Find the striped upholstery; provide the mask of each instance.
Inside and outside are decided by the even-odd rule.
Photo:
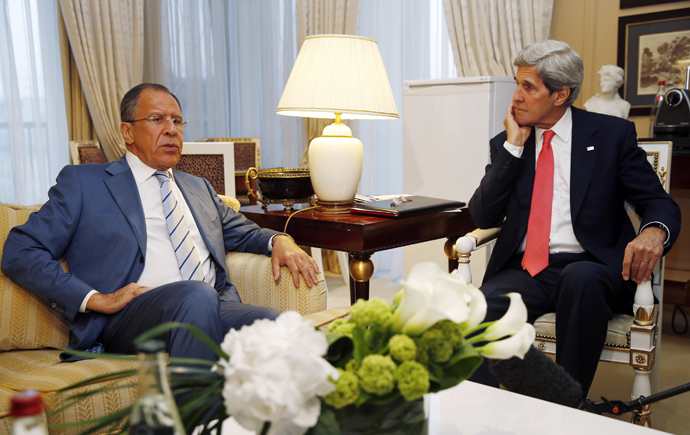
[[[89,378],[135,367],[134,363],[99,359],[68,363],[60,362],[58,348],[67,348],[69,331],[64,319],[31,293],[11,281],[0,272],[0,359],[0,434],[10,432],[9,400],[13,392],[32,387],[40,392],[46,407],[45,415],[50,424],[81,421],[107,415],[132,403],[136,397],[135,379],[112,379],[83,388],[101,388],[109,384],[125,383],[130,386],[97,394],[59,413],[52,414],[64,404],[65,396],[56,391],[61,388]],[[227,256],[227,264],[230,278],[236,285],[244,301],[248,303],[270,306],[282,311],[295,310],[314,322],[315,326],[325,328],[333,320],[348,315],[349,308],[326,309],[326,289],[323,280],[309,290],[302,280],[300,288],[295,288],[287,266],[282,268],[279,283],[273,281],[270,257],[236,252]],[[14,226],[23,224],[32,212],[38,210],[40,206],[22,206],[0,203],[0,259],[8,232]],[[83,428],[51,429],[51,434],[69,435],[79,433]],[[223,197],[224,202],[236,210],[240,204],[233,198]]]

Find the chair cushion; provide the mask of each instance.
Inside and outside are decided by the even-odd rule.
[[[621,314],[615,314],[612,320],[609,321],[605,345],[606,347],[623,348],[630,348],[630,330],[635,317]],[[555,324],[556,320],[556,313],[547,313],[536,320],[534,324],[535,330],[537,335],[537,339],[555,340],[556,334]]]
[[[69,331],[65,319],[36,296],[13,282],[0,271],[0,329],[0,351],[17,349],[62,348],[67,347],[69,338]],[[2,256],[5,242],[10,229],[15,226],[25,223],[31,212],[39,210],[40,206],[25,206],[0,203],[0,259]]]
[[[58,392],[61,388],[98,376],[124,370],[137,368],[136,362],[98,359],[66,363],[59,359],[60,350],[17,350],[0,353],[0,396],[1,403],[4,395],[11,395],[15,391],[31,388],[40,392],[49,424],[82,421],[106,415],[132,404],[136,398],[136,377],[120,378],[114,376],[108,380],[80,388],[74,392],[64,393]],[[105,387],[114,387],[120,385],[127,386],[127,388],[116,388],[83,399],[76,405],[55,413],[59,409],[65,405],[65,399],[73,394]],[[51,434],[75,434],[81,432],[84,428],[73,428],[63,430],[51,429]],[[0,425],[7,424],[3,416],[4,407],[0,406],[0,417],[3,421]]]

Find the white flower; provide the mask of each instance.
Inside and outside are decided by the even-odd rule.
[[[535,335],[534,326],[528,323],[524,323],[518,332],[511,337],[502,340],[489,343],[479,349],[480,354],[485,357],[495,359],[508,359],[514,356],[517,356],[522,359],[534,341]]]
[[[407,280],[403,282],[402,296],[393,317],[392,327],[394,331],[413,336],[419,335],[438,321],[448,319],[456,323],[473,322],[479,314],[483,320],[486,309],[486,303],[481,313],[482,303],[474,300],[482,293],[466,283],[459,273],[450,274],[442,270],[440,266],[432,262],[417,263],[411,270]],[[472,312],[476,308],[479,312]]]
[[[338,371],[321,357],[327,352],[328,345],[324,334],[316,330],[296,312],[287,312],[280,315],[276,321],[258,320],[251,325],[242,327],[239,331],[233,329],[226,335],[221,347],[230,357],[229,361],[220,360],[218,364],[222,367],[225,378],[223,393],[224,402],[228,413],[245,428],[259,432],[266,421],[271,422],[269,435],[296,435],[305,433],[308,428],[316,424],[320,411],[320,401],[317,396],[324,396],[336,388],[329,378],[336,380],[339,376]]]
[[[504,337],[512,335],[519,331],[527,321],[528,316],[526,307],[523,302],[520,294],[516,293],[510,293],[506,296],[510,297],[510,305],[505,315],[487,328],[484,334],[484,338],[489,341],[493,340],[497,340]]]

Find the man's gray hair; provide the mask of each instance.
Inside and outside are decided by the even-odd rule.
[[[518,54],[514,62],[514,66],[536,66],[537,73],[551,93],[558,91],[565,87],[570,88],[570,95],[564,104],[571,106],[579,95],[584,75],[584,65],[581,57],[564,42],[553,40],[545,40],[530,45],[522,49]]]

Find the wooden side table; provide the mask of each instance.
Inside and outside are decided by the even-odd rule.
[[[402,218],[390,218],[353,214],[331,215],[316,213],[312,210],[299,211],[306,205],[296,205],[297,213],[286,212],[281,205],[271,205],[264,209],[258,205],[241,207],[240,212],[260,226],[287,233],[300,245],[347,252],[349,257],[351,303],[360,298],[369,299],[369,281],[374,271],[370,256],[376,252],[442,238],[448,238],[444,248],[449,259],[449,270],[457,269],[457,254],[454,247],[456,239],[475,228],[467,210],[448,212],[440,212]]]

